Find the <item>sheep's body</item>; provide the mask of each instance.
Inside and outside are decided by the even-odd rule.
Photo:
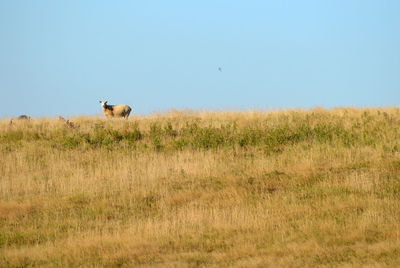
[[[107,101],[98,101],[101,103],[103,112],[106,117],[110,118],[115,117],[119,117],[128,118],[131,111],[131,108],[127,105],[107,105]]]

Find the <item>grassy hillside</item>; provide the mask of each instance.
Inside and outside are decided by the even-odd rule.
[[[164,267],[197,266],[275,267],[356,266],[400,266],[400,108],[388,109],[350,109],[233,113],[189,113],[172,112],[164,115],[132,118],[128,120],[108,120],[100,118],[72,118],[73,126],[57,119],[17,120],[0,120],[0,267],[48,266],[53,267],[79,266],[86,267],[149,265]]]

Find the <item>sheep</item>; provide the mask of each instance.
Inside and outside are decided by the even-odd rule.
[[[21,120],[29,120],[32,118],[29,116],[25,115],[21,115],[16,119]]]
[[[59,116],[58,119],[66,124],[66,126],[70,127],[71,128],[75,128],[75,127],[74,123],[68,120],[67,120],[61,116]]]
[[[9,123],[10,127],[11,126],[14,124],[14,120],[19,120],[26,121],[24,120],[30,121],[31,119],[31,117],[26,115],[21,115],[16,118],[12,118]]]
[[[109,101],[99,101],[101,104],[104,115],[108,118],[117,117],[123,117],[127,119],[128,118],[131,111],[131,108],[127,105],[107,105],[107,102]]]

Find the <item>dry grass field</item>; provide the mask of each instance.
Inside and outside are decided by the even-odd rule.
[[[0,120],[0,267],[125,267],[140,266],[171,267],[203,266],[220,267],[369,267],[400,267],[400,108],[380,109],[323,109],[236,113],[226,112],[210,113],[173,111],[165,114],[145,117],[132,117],[128,120],[82,117],[70,118],[73,125],[57,119]]]

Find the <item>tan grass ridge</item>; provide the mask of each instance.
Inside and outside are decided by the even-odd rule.
[[[0,267],[7,267],[105,267],[157,266],[276,267],[356,266],[400,267],[400,109],[344,109],[321,109],[262,112],[182,112],[178,111],[145,117],[132,117],[127,120],[84,117],[69,118],[74,127],[68,127],[64,121],[55,119],[14,120],[11,125],[7,119],[0,120]]]

